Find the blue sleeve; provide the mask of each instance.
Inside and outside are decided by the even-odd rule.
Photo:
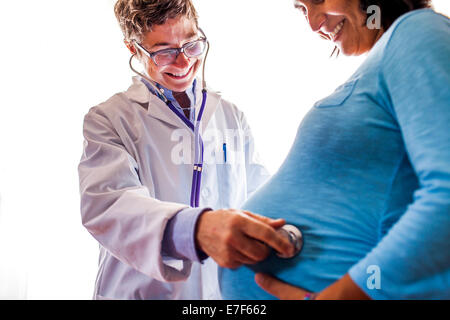
[[[350,275],[357,285],[374,299],[450,299],[450,39],[450,21],[445,17],[428,10],[410,15],[397,24],[384,51],[380,72],[379,84],[389,98],[391,111],[398,123],[404,140],[406,153],[419,179],[420,186],[416,191],[412,202],[399,220],[370,253],[350,270]],[[379,270],[379,284],[374,286],[374,270]]]
[[[207,255],[197,249],[195,241],[195,232],[197,221],[201,214],[207,210],[212,210],[208,208],[186,208],[177,213],[173,218],[168,221],[164,234],[162,245],[162,249],[163,255],[172,257],[178,259],[187,259],[193,261],[200,262],[208,257]]]

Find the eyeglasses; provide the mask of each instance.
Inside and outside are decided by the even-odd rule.
[[[197,57],[203,54],[205,50],[207,45],[207,40],[205,36],[199,39],[185,44],[180,48],[173,48],[165,49],[154,52],[150,52],[141,45],[135,41],[134,42],[148,57],[152,59],[154,63],[158,66],[165,66],[174,63],[177,59],[180,53],[184,53],[188,58],[192,58]]]

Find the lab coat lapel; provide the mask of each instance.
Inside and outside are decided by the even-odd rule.
[[[154,118],[167,123],[177,128],[187,128],[186,124],[160,99],[152,94],[148,106],[148,115]]]
[[[126,94],[130,99],[147,106],[147,113],[149,116],[169,124],[176,128],[186,128],[186,124],[160,99],[149,91],[145,84],[141,81],[139,77],[133,77],[133,85],[127,90]],[[207,99],[202,119],[202,128],[206,128],[216,110],[221,98],[216,92],[208,89]],[[203,100],[202,93],[202,87],[198,79],[198,84],[196,87],[196,117],[197,117]]]
[[[126,94],[130,99],[146,107],[147,109],[147,113],[149,116],[164,122],[176,128],[186,128],[186,126],[182,120],[178,118],[163,101],[149,91],[145,84],[141,81],[139,77],[133,77],[133,83],[127,91]]]
[[[178,128],[187,128],[186,124],[160,99],[154,95],[150,93],[148,111],[148,115],[165,122],[170,124]],[[202,122],[201,129],[206,128],[210,120],[214,114],[220,101],[220,96],[216,93],[212,91],[208,90],[207,99],[201,122]],[[196,92],[196,109],[195,107],[196,119],[200,110],[203,98],[202,93],[202,87],[198,84],[201,83],[198,79],[197,81]],[[144,85],[145,89],[148,90]]]

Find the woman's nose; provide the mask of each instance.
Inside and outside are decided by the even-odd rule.
[[[327,18],[327,15],[323,12],[312,7],[308,8],[307,19],[310,26],[313,32],[319,32],[322,27],[326,22]]]

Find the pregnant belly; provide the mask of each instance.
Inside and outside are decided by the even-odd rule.
[[[234,270],[219,268],[219,280],[221,292],[224,299],[235,299],[239,300],[254,299],[270,299],[274,298],[258,287],[253,279],[256,272],[263,272],[271,274],[284,281],[307,290],[317,292],[323,289],[341,277],[372,248],[376,231],[362,220],[356,218],[362,214],[332,198],[324,196],[323,191],[321,197],[326,201],[318,199],[318,193],[310,188],[302,188],[302,184],[297,181],[291,182],[287,181],[281,176],[275,176],[244,205],[243,209],[274,218],[284,218],[288,224],[292,224],[302,231],[304,239],[304,245],[301,253],[290,259],[280,258],[273,253],[263,262],[253,265],[246,265]]]

